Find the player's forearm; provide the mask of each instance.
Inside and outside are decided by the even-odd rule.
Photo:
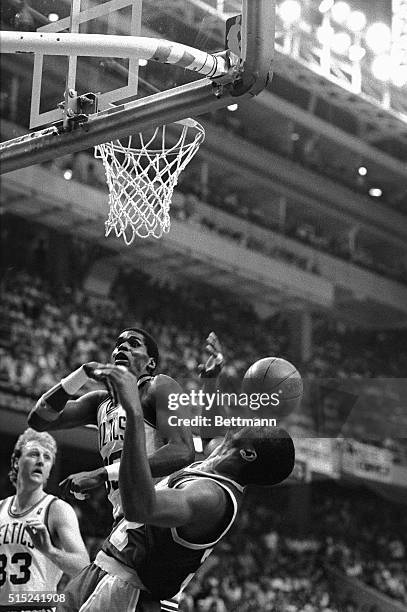
[[[89,558],[87,552],[68,552],[64,550],[52,547],[45,555],[65,573],[72,577],[76,576],[83,568],[89,564]]]
[[[151,514],[155,503],[155,491],[146,451],[144,428],[144,421],[141,414],[131,414],[127,413],[126,426],[123,449],[119,469],[119,485],[124,515],[127,520],[134,522],[145,522]]]
[[[38,431],[45,431],[51,429],[56,429],[58,426],[58,421],[67,403],[89,380],[83,366],[66,377],[40,397],[35,406],[28,416],[28,425]]]

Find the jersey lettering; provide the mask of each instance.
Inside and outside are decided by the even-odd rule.
[[[46,524],[47,515],[49,507],[55,498],[51,495],[44,494],[43,499],[28,511],[20,514],[12,511],[14,497],[9,497],[0,506],[0,606],[7,608],[10,601],[10,595],[31,591],[39,591],[56,592],[57,586],[62,574],[61,570],[39,550],[34,547],[26,527],[29,520],[33,518],[38,519]]]

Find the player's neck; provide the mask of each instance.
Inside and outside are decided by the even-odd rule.
[[[209,457],[204,460],[196,469],[202,471],[234,480],[238,480],[238,471],[229,470],[227,473],[221,469],[217,469],[218,464],[220,463],[220,459],[217,455],[213,457]]]
[[[17,512],[22,512],[30,508],[36,504],[41,500],[45,493],[42,487],[30,488],[24,487],[20,484],[17,484],[17,488],[14,500],[14,510]]]

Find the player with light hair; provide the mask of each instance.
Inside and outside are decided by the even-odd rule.
[[[30,428],[20,435],[15,445],[11,458],[10,480],[17,491],[14,495],[0,501],[0,609],[9,612],[13,610],[54,610],[52,606],[45,605],[39,594],[56,594],[59,581],[64,573],[72,577],[79,573],[81,569],[89,563],[89,558],[80,533],[77,517],[71,506],[64,501],[43,491],[55,461],[57,446],[54,438],[47,433],[39,433]]]

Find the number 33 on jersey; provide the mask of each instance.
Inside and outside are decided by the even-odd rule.
[[[43,498],[36,504],[25,512],[17,514],[12,512],[12,505],[14,497],[9,497],[0,502],[0,608],[10,603],[9,595],[30,591],[40,591],[54,592],[63,573],[55,564],[33,546],[31,539],[26,528],[27,520],[35,518],[41,520],[47,526],[48,515],[50,506],[56,498],[45,493]],[[47,577],[46,582],[43,577]]]

